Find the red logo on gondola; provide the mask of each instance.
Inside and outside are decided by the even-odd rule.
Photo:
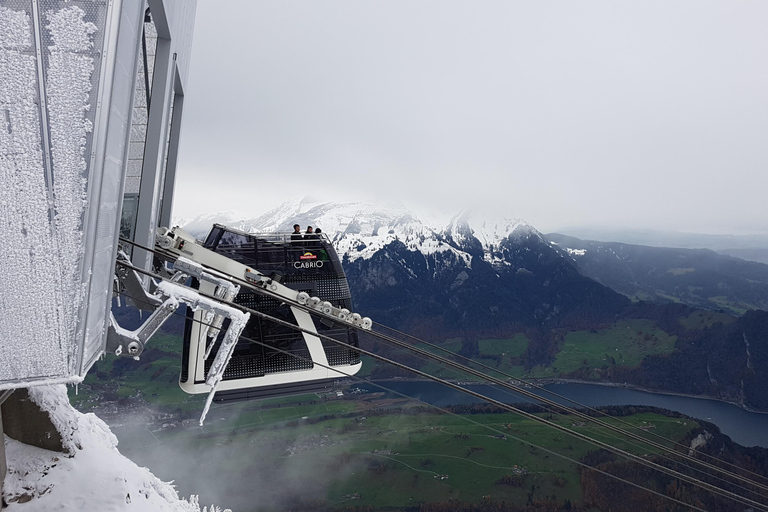
[[[317,259],[317,256],[314,254],[310,252],[307,252],[300,256],[301,261],[302,260],[312,260]]]

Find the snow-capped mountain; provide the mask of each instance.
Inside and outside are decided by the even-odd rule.
[[[243,213],[228,211],[201,215],[194,219],[181,224],[184,229],[200,238],[204,237],[213,223],[221,223],[241,230],[257,232],[291,232],[293,225],[320,227],[332,240],[340,256],[350,261],[369,258],[384,247],[396,241],[403,243],[408,250],[419,252],[425,256],[445,252],[451,253],[471,266],[471,256],[458,247],[479,242],[486,261],[492,262],[500,259],[498,253],[501,242],[514,233],[518,235],[532,233],[540,234],[522,219],[481,215],[476,212],[464,212],[454,217],[448,226],[430,225],[404,206],[397,204],[380,205],[362,202],[333,203],[312,201],[307,199],[295,199],[255,218],[247,218]]]
[[[715,253],[687,251],[585,241],[554,235],[550,240],[525,221],[510,216],[463,211],[443,225],[426,221],[402,206],[381,206],[362,203],[331,204],[294,201],[255,219],[242,219],[237,227],[245,229],[290,231],[293,224],[319,226],[331,237],[343,261],[356,309],[377,322],[437,343],[453,337],[462,338],[460,354],[470,357],[477,355],[479,338],[507,338],[512,333],[523,333],[530,341],[518,364],[530,366],[550,363],[563,342],[562,332],[599,328],[621,318],[671,319],[671,329],[681,328],[676,319],[691,314],[683,305],[636,304],[605,284],[630,295],[646,289],[686,298],[679,290],[691,297],[690,284],[723,298],[730,288],[758,292],[762,283],[754,282],[765,272],[755,273],[756,263],[730,261],[730,266],[709,265]],[[689,393],[701,393],[708,389],[713,395],[765,407],[763,373],[754,370],[757,360],[764,361],[752,339],[763,339],[765,315],[748,313],[744,321],[721,327],[722,333],[687,345],[668,358],[645,359],[642,368],[627,370],[617,380],[658,388],[660,382],[669,382],[668,374],[682,376],[667,388]],[[371,348],[412,366],[422,364],[380,343]],[[383,365],[375,367],[372,375],[383,378],[401,375]],[[749,360],[745,351],[744,332],[749,340]]]
[[[503,252],[504,242],[513,239],[519,240],[532,235],[539,240],[543,240],[540,233],[522,219],[509,217],[501,215],[494,215],[489,212],[480,212],[472,211],[456,215],[445,230],[445,235],[457,245],[475,247],[482,252],[482,259],[495,266],[507,266],[511,263],[505,259]]]
[[[309,203],[305,201],[299,201],[284,204],[276,209],[246,223],[247,227],[253,231],[291,231],[293,224],[299,223],[303,228],[309,225],[322,229],[332,240],[340,256],[352,262],[360,258],[366,259],[396,240],[402,242],[409,250],[419,252],[425,255],[446,251],[454,253],[461,258],[468,257],[444,242],[439,234],[440,230],[427,224],[410,211],[401,205],[378,205],[360,202],[338,203]]]
[[[547,241],[533,226],[513,216],[474,212],[460,212],[446,225],[430,224],[402,205],[381,205],[359,202],[335,203],[295,200],[255,218],[247,219],[229,213],[200,216],[184,228],[202,238],[214,221],[248,231],[290,232],[294,224],[321,228],[331,239],[344,265],[357,308],[380,322],[397,327],[431,324],[437,329],[453,332],[467,329],[493,331],[513,327],[585,321],[612,314],[626,303],[626,299],[590,279],[580,275],[569,258]]]

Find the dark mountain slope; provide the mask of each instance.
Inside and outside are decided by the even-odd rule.
[[[677,301],[697,307],[712,309],[724,309],[740,314],[749,309],[768,309],[768,265],[723,255],[704,249],[686,249],[664,248],[618,243],[588,241],[551,233],[548,238],[570,257],[581,273],[631,298],[666,302]]]
[[[704,394],[743,404],[750,407],[764,410],[768,409],[768,322],[768,311],[750,311],[729,324],[717,323],[711,327],[701,330],[686,330],[680,326],[676,328],[679,338],[674,352],[666,356],[651,356],[646,358],[638,368],[621,370],[615,380],[629,382],[648,388],[694,394]]]
[[[573,265],[532,229],[519,230],[502,240],[489,255],[465,227],[459,226],[460,236],[445,234],[444,241],[450,246],[471,256],[470,263],[450,252],[426,254],[410,250],[401,242],[392,242],[367,259],[345,260],[345,267],[357,308],[380,322],[403,329],[430,318],[445,335],[471,331],[488,333],[545,326],[577,328],[611,320],[630,303],[625,297],[580,274]]]

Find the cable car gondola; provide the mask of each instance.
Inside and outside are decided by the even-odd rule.
[[[215,394],[214,401],[224,401],[271,397],[321,390],[329,387],[344,374],[333,371],[335,367],[345,374],[355,374],[361,367],[356,331],[347,322],[331,320],[327,317],[317,318],[288,300],[262,294],[247,286],[242,286],[232,302],[299,326],[306,331],[322,334],[345,344],[336,344],[252,315],[241,335]],[[202,245],[195,247],[188,242],[180,248],[180,254],[194,255],[194,259],[225,275],[240,276],[245,265],[247,275],[251,269],[288,289],[305,293],[337,308],[351,309],[352,303],[347,279],[335,250],[324,234],[307,236],[297,239],[289,234],[249,233],[215,223]],[[219,350],[228,320],[210,337],[206,311],[188,309],[183,340],[180,386],[186,393],[207,393],[211,389],[205,383],[211,364]],[[212,296],[217,288],[210,283],[194,280],[192,286]],[[222,257],[211,257],[210,252]]]

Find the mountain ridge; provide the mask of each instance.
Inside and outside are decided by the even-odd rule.
[[[658,247],[693,249],[707,249],[726,254],[732,251],[768,251],[768,233],[740,234],[714,234],[646,229],[627,229],[591,227],[565,227],[548,233],[553,233],[585,240],[604,242],[613,242]]]
[[[457,214],[444,226],[429,224],[411,210],[399,204],[378,204],[367,202],[320,202],[303,198],[289,201],[269,211],[255,217],[249,217],[241,212],[229,211],[203,214],[191,220],[176,219],[183,228],[198,238],[204,238],[213,223],[221,223],[240,230],[262,232],[292,232],[294,224],[319,227],[330,237],[340,256],[353,260],[369,257],[376,251],[396,240],[403,242],[409,249],[418,251],[425,255],[452,249],[466,261],[467,255],[455,246],[470,242],[473,235],[480,242],[486,259],[492,262],[494,250],[505,238],[514,233],[523,234],[534,231],[543,240],[543,235],[522,219],[505,216],[498,217],[488,212],[464,211]]]
[[[344,264],[356,306],[380,322],[412,327],[429,317],[440,332],[450,333],[468,329],[482,331],[549,325],[580,325],[598,320],[606,321],[628,305],[629,301],[621,295],[578,273],[572,262],[557,250],[531,225],[519,218],[487,211],[465,211],[455,215],[446,226],[431,225],[403,206],[385,206],[362,202],[326,203],[294,200],[255,218],[238,220],[233,227],[253,231],[290,231],[294,223],[319,227],[331,238]]]
[[[768,265],[720,254],[708,249],[664,248],[614,242],[602,242],[580,239],[559,234],[548,234],[548,240],[566,253],[581,273],[629,297],[657,302],[681,302],[694,307],[709,309],[723,309],[740,315],[749,309],[768,309]]]

